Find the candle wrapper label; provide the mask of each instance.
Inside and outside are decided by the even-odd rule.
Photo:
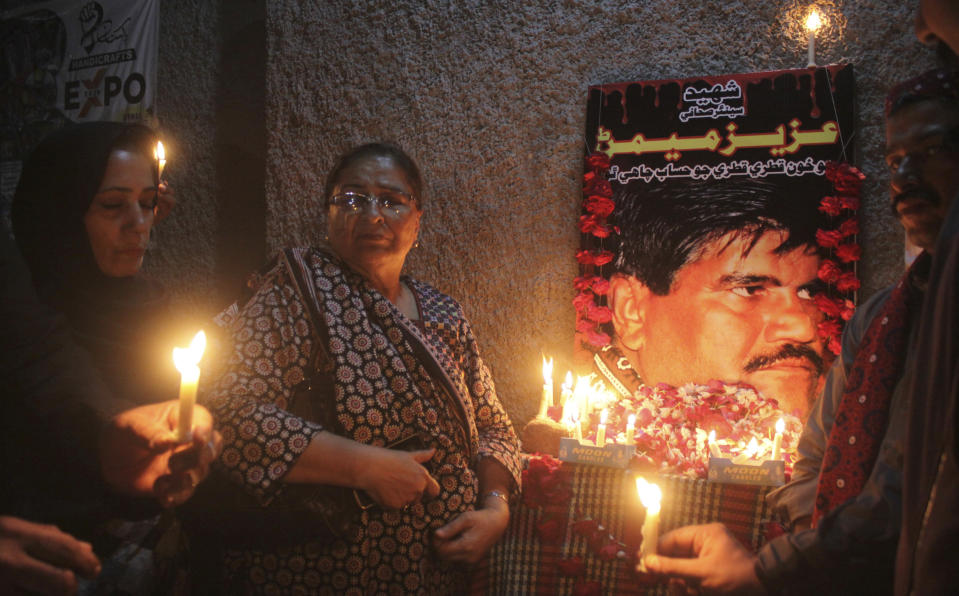
[[[784,484],[784,460],[770,460],[754,464],[737,464],[728,458],[709,457],[708,480],[712,482],[719,482],[724,483],[769,486],[779,486]]]
[[[560,439],[559,459],[563,461],[623,469],[627,468],[636,448],[632,445],[607,444],[603,447],[598,447],[589,443],[582,443],[573,438],[565,437]]]

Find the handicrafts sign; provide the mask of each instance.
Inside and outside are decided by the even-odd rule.
[[[587,106],[587,154],[581,229],[580,276],[576,279],[577,345],[590,351],[594,370],[621,393],[632,393],[640,385],[722,382],[749,385],[779,402],[781,409],[805,417],[833,353],[838,352],[841,324],[851,316],[857,281],[853,264],[858,258],[856,211],[861,175],[847,163],[852,160],[853,72],[848,64],[821,68],[591,86]]]
[[[1,25],[4,60],[2,107],[4,115],[2,163],[2,186],[0,192],[0,215],[7,217],[22,161],[43,137],[66,123],[103,120],[151,122],[154,116],[158,35],[159,0],[94,0],[79,2],[72,0],[51,0],[44,2],[34,2],[2,12]]]

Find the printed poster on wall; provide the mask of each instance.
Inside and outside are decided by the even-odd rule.
[[[0,27],[3,42],[2,143],[0,151],[2,178],[0,213],[7,219],[22,160],[45,135],[66,123],[103,120],[153,122],[158,39],[159,0],[97,0],[93,1],[55,0],[47,2],[34,2],[2,12]]]
[[[854,265],[859,256],[856,213],[861,176],[853,163],[853,68],[848,64],[820,68],[600,85],[589,88],[586,137],[587,150],[581,230],[580,276],[576,278],[577,349],[594,372],[620,393],[630,394],[643,385],[723,382],[750,386],[804,419],[838,346],[842,325],[851,315],[858,282]]]

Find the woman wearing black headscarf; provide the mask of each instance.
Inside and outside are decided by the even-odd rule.
[[[25,162],[12,207],[12,221],[18,246],[29,267],[40,299],[65,317],[78,343],[89,352],[96,367],[116,397],[137,404],[175,398],[178,379],[169,350],[183,341],[171,331],[167,297],[161,286],[139,275],[154,219],[159,193],[158,171],[154,151],[157,139],[152,130],[142,125],[107,122],[96,122],[67,126],[44,139]]]
[[[26,160],[11,208],[14,234],[41,301],[63,315],[76,343],[85,351],[116,402],[124,408],[160,402],[169,404],[156,415],[165,418],[175,417],[179,376],[172,363],[171,348],[190,340],[177,334],[162,286],[139,275],[154,221],[160,192],[158,165],[153,153],[157,140],[152,130],[139,124],[96,122],[65,126],[42,141]],[[162,578],[149,549],[160,534],[154,532],[158,510],[154,499],[115,499],[105,488],[112,472],[125,473],[102,465],[103,479],[89,478],[87,485],[78,480],[72,452],[53,454],[58,471],[45,464],[32,466],[43,446],[22,451],[20,457],[31,498],[25,516],[54,523],[73,534],[91,540],[105,567],[95,587],[85,588],[84,593],[145,593],[162,588],[171,577]],[[194,485],[206,472],[189,476]],[[20,444],[26,447],[33,439],[28,435]]]

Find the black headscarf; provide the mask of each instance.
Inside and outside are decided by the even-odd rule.
[[[167,299],[160,286],[139,276],[119,278],[103,274],[96,263],[84,224],[84,217],[102,181],[110,155],[114,150],[123,149],[152,158],[157,135],[144,125],[110,122],[92,122],[70,125],[58,130],[43,140],[25,162],[12,206],[12,223],[19,248],[30,269],[40,299],[65,316],[78,343],[90,353],[103,378],[118,397],[139,403],[175,397],[175,388],[168,390],[169,382],[156,387],[156,376],[176,376],[169,357],[169,342],[160,340],[165,334],[159,326],[167,314]],[[154,169],[154,182],[159,173]]]

